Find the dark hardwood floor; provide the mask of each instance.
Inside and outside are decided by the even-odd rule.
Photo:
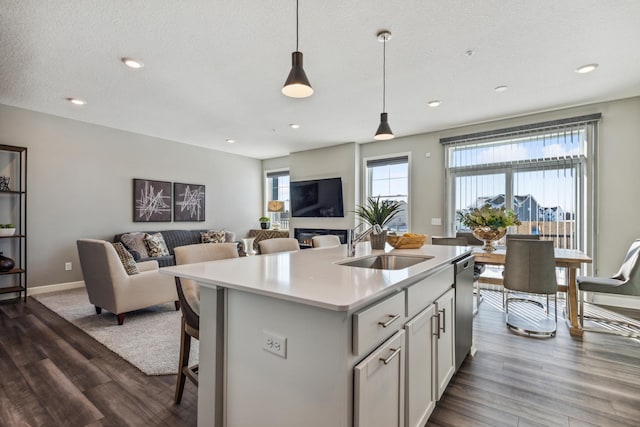
[[[560,324],[556,338],[543,340],[518,336],[509,332],[504,325],[502,313],[491,305],[483,303],[473,325],[478,352],[474,358],[468,358],[454,378],[430,419],[428,426],[639,426],[640,420],[640,340],[586,332],[584,339],[571,338],[565,324]],[[195,426],[197,407],[196,387],[187,381],[182,405],[173,405],[175,376],[147,376],[35,301],[30,298],[28,303],[0,304],[0,426]]]
[[[176,375],[160,376],[147,376],[87,335],[34,300],[29,298],[27,303],[0,304],[0,426],[173,426],[197,426],[197,388],[187,381],[181,405],[173,405]]]
[[[582,339],[570,337],[565,321],[559,322],[556,337],[549,339],[523,337],[510,332],[504,325],[504,313],[484,301],[474,322],[474,334],[477,350],[475,357],[467,359],[453,379],[430,419],[428,426],[609,426],[640,426],[640,340],[586,331]]]

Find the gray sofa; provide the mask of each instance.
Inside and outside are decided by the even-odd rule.
[[[168,256],[155,257],[151,258],[144,258],[136,251],[127,248],[134,258],[136,262],[140,262],[152,260],[157,261],[160,267],[163,267],[175,265],[174,248],[181,246],[201,243],[201,232],[205,232],[212,229],[201,229],[197,230],[171,230],[149,231],[141,231],[149,234],[161,233],[167,246],[169,252]],[[236,241],[235,232],[225,231],[225,238],[226,242],[234,242],[240,244]],[[122,242],[121,238],[125,233],[121,233],[114,236],[114,242]]]

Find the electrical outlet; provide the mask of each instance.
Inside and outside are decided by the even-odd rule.
[[[72,262],[65,262],[65,271],[71,271],[72,269]]]
[[[431,221],[431,225],[438,226],[442,225],[441,224],[441,218],[432,218]]]
[[[269,352],[279,356],[286,359],[286,337],[282,337],[263,330],[263,349]]]

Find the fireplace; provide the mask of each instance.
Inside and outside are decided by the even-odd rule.
[[[294,238],[298,240],[301,249],[312,248],[312,239],[314,236],[325,235],[337,235],[340,239],[341,243],[346,243],[347,235],[347,229],[332,229],[298,228],[294,228]]]

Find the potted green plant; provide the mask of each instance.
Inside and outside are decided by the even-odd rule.
[[[270,227],[270,218],[265,216],[263,216],[259,218],[260,226],[261,224],[261,229],[269,229]]]
[[[486,205],[480,208],[475,208],[469,211],[457,211],[461,224],[472,230],[472,234],[477,238],[485,242],[483,249],[487,251],[494,251],[493,242],[503,237],[506,233],[507,227],[521,224],[516,214],[511,210],[503,208],[494,208],[489,205]]]
[[[372,226],[376,224],[383,228],[397,216],[402,210],[402,203],[397,201],[389,200],[385,199],[381,200],[379,196],[377,197],[368,197],[367,202],[363,205],[357,205],[354,213],[361,219],[368,224]],[[386,242],[386,229],[382,233],[376,236],[372,234],[370,237],[372,249],[383,249]]]

